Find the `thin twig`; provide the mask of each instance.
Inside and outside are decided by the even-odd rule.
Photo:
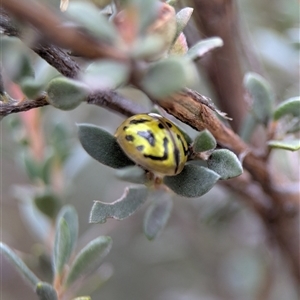
[[[46,95],[44,94],[34,99],[36,100],[26,100],[20,101],[9,99],[9,101],[0,101],[0,116],[3,117],[13,113],[17,113],[29,110],[40,107],[45,106],[49,104],[46,100]]]

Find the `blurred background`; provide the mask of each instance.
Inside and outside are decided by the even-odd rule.
[[[1,240],[16,250],[32,270],[45,280],[49,280],[49,273],[45,272],[50,261],[43,255],[49,235],[49,221],[35,212],[24,188],[33,184],[24,165],[24,156],[28,155],[27,138],[36,139],[36,149],[29,151],[34,159],[38,159],[39,152],[42,156],[58,150],[59,157],[55,172],[57,189],[61,191],[61,201],[65,204],[72,204],[78,212],[80,236],[77,251],[98,235],[110,235],[113,240],[113,248],[104,263],[79,295],[88,294],[97,288],[91,295],[93,299],[156,300],[268,300],[298,300],[297,287],[277,249],[266,243],[266,237],[263,226],[250,208],[243,205],[243,200],[220,185],[215,186],[206,196],[194,199],[175,198],[172,214],[167,226],[160,236],[153,241],[148,241],[142,231],[143,217],[149,201],[131,217],[123,221],[109,220],[104,224],[88,224],[89,213],[94,200],[112,202],[119,198],[128,184],[114,178],[114,170],[97,163],[85,153],[78,141],[76,123],[90,123],[104,127],[113,133],[124,118],[102,108],[83,104],[72,112],[62,112],[50,107],[7,117],[0,122],[0,144],[1,158],[0,162],[1,218]],[[279,102],[299,94],[299,5],[297,1],[237,0],[241,24],[249,33],[245,42],[250,43],[258,54]],[[36,299],[38,298],[6,260],[1,259],[1,300]],[[299,153],[289,153],[279,150],[272,153],[272,161],[290,180],[299,181]],[[130,99],[142,101],[146,107],[151,108],[142,95],[122,90]],[[213,96],[204,81],[197,88],[204,95]],[[11,93],[18,97],[18,87],[10,86]],[[196,133],[185,126],[192,136]],[[43,64],[37,60],[36,64]]]

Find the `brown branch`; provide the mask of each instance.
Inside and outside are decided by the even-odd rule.
[[[118,93],[114,91],[106,91],[102,92],[98,92],[94,94],[92,94],[88,97],[87,102],[89,104],[93,104],[99,106],[108,108],[108,109],[122,114],[123,115],[128,117],[137,114],[144,113],[146,112],[146,108],[130,101],[122,96]]]
[[[66,26],[63,23],[63,19],[59,17],[47,7],[35,1],[29,0],[25,1],[17,0],[2,0],[1,4],[6,11],[8,11],[17,18],[32,25],[36,31],[42,33],[43,38],[51,40],[55,44],[63,48],[71,49],[80,56],[93,59],[102,58],[106,58],[108,57],[117,61],[127,61],[127,56],[122,52],[102,41],[100,41],[89,35],[75,28]]]
[[[43,44],[39,44],[39,45],[33,47],[33,50],[42,58],[49,63],[53,67],[58,70],[63,75],[70,78],[76,78],[80,72],[80,68],[78,64],[67,54],[60,48],[56,46]]]
[[[243,79],[243,73],[241,68],[241,64],[239,60],[240,54],[236,41],[236,37],[238,33],[238,25],[236,4],[234,0],[199,0],[190,2],[191,6],[195,8],[193,15],[195,21],[195,25],[203,38],[218,36],[224,41],[224,46],[212,52],[198,63],[203,66],[210,80],[213,89],[217,95],[217,101],[221,110],[226,112],[233,120],[231,123],[233,129],[237,132],[240,128],[247,112],[247,107],[244,101],[244,92],[242,83]],[[194,44],[194,36],[187,31],[187,37],[189,45]]]
[[[102,107],[104,107],[115,112],[117,112],[128,117],[134,114],[145,113],[146,109],[143,107],[133,103],[129,100],[123,97],[114,91],[102,91],[104,92],[99,92],[89,95],[86,101],[89,104],[93,104]],[[11,99],[6,95],[0,98],[0,117],[4,117],[10,114],[23,112],[32,109],[42,107],[48,105],[46,92],[42,94],[33,100],[25,100],[19,101]]]
[[[60,48],[56,46],[50,44],[44,43],[39,43],[36,45],[32,45],[32,50],[34,51],[42,58],[55,68],[63,75],[70,78],[76,78],[80,70],[79,65],[64,51]],[[22,39],[22,35],[18,29],[13,23],[9,16],[4,10],[0,8],[0,25],[5,35],[10,36],[17,37]]]
[[[40,43],[32,46],[32,50],[34,51],[63,75],[70,78],[76,78],[80,72],[80,68],[76,61],[75,61],[59,47],[44,43]],[[86,101],[88,104],[92,104],[103,107],[126,116],[146,112],[146,109],[140,105],[134,104],[129,100],[114,91],[104,91],[90,94]],[[0,101],[0,116],[6,116],[12,113],[17,113],[40,107],[47,105],[46,96],[42,95],[33,100],[15,101],[12,100],[8,101]],[[3,30],[4,34],[10,36],[18,37],[22,39],[20,32],[14,25],[11,19],[3,9],[0,9],[0,26]]]
[[[3,117],[13,113],[17,113],[27,111],[36,108],[45,106],[49,104],[46,99],[47,98],[45,94],[44,94],[34,99],[36,100],[29,100],[19,101],[11,99],[8,99],[7,95],[4,95],[5,99],[3,102],[3,97],[0,97],[0,117]]]

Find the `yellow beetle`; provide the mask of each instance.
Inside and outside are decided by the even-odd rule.
[[[188,144],[182,133],[175,124],[158,114],[151,113],[149,114],[141,114],[135,115],[125,120],[118,128],[115,134],[117,141],[122,149],[129,158],[146,170],[150,171],[160,176],[165,175],[172,176],[181,172],[187,160],[188,154]]]

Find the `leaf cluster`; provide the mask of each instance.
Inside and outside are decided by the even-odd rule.
[[[55,236],[53,248],[52,260],[53,272],[54,276],[51,284],[41,280],[32,272],[15,252],[6,244],[0,243],[0,251],[4,256],[16,269],[25,280],[26,280],[36,293],[39,299],[44,300],[53,300],[62,299],[65,294],[74,295],[86,277],[99,268],[103,260],[110,251],[112,244],[111,238],[107,236],[101,236],[91,241],[75,255],[74,252],[77,242],[78,232],[78,216],[76,211],[71,205],[67,205],[62,208],[57,217],[55,229]],[[89,295],[79,298],[86,300],[90,299]]]

